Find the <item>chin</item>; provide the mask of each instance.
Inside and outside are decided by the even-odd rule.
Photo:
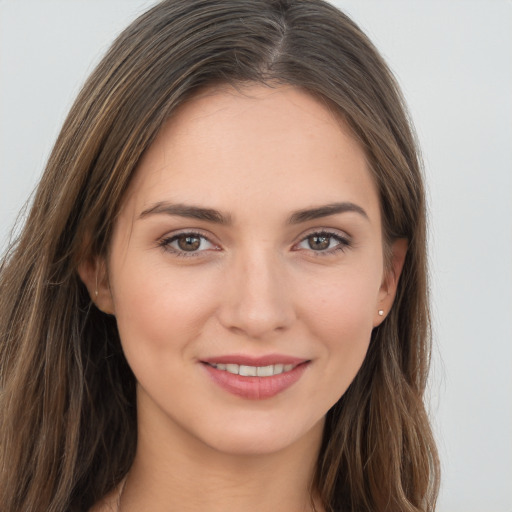
[[[244,422],[237,426],[233,423],[216,431],[211,429],[198,439],[217,452],[235,456],[251,456],[276,454],[300,446],[309,447],[313,444],[320,446],[323,432],[324,418],[312,426],[306,426],[298,429],[296,424],[287,427],[282,424],[278,425],[268,421],[248,423]]]

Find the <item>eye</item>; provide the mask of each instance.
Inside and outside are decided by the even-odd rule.
[[[323,231],[321,232],[315,232],[310,234],[299,242],[296,247],[301,250],[308,250],[320,253],[331,253],[340,250],[344,250],[350,246],[350,242],[347,238],[336,233]]]
[[[219,248],[204,236],[198,233],[186,232],[162,239],[158,245],[167,250],[181,256],[191,256],[195,253],[199,253],[208,250],[218,250]]]

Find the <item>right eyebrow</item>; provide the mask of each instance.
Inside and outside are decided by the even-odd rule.
[[[339,203],[333,203],[297,211],[291,215],[288,222],[291,224],[297,224],[337,214],[348,212],[354,212],[362,216],[365,220],[369,220],[368,214],[366,212],[361,206],[351,202],[341,202]]]
[[[170,203],[165,201],[163,202],[159,202],[146,209],[139,215],[139,219],[145,218],[151,215],[162,214],[178,216],[215,223],[218,224],[227,225],[231,223],[231,216],[223,214],[218,210],[191,205]]]

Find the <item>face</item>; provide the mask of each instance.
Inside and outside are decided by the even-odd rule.
[[[319,435],[326,412],[343,395],[364,360],[373,327],[383,320],[378,311],[389,311],[395,288],[384,267],[379,199],[362,150],[342,121],[317,100],[296,88],[252,86],[238,92],[227,87],[206,91],[183,106],[167,124],[142,160],[116,223],[105,279],[100,279],[99,307],[115,315],[126,357],[136,377],[139,422],[149,422],[218,451],[233,453],[270,453]]]

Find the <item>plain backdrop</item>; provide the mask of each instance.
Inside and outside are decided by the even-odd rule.
[[[441,453],[443,473],[439,512],[512,512],[512,114],[512,1],[503,0],[341,0],[334,2],[357,21],[385,56],[404,90],[423,150],[429,191],[430,213],[430,240],[435,346],[430,392],[432,416]],[[9,231],[38,179],[64,117],[86,76],[120,30],[154,1],[145,0],[0,0],[0,250],[4,251]]]

